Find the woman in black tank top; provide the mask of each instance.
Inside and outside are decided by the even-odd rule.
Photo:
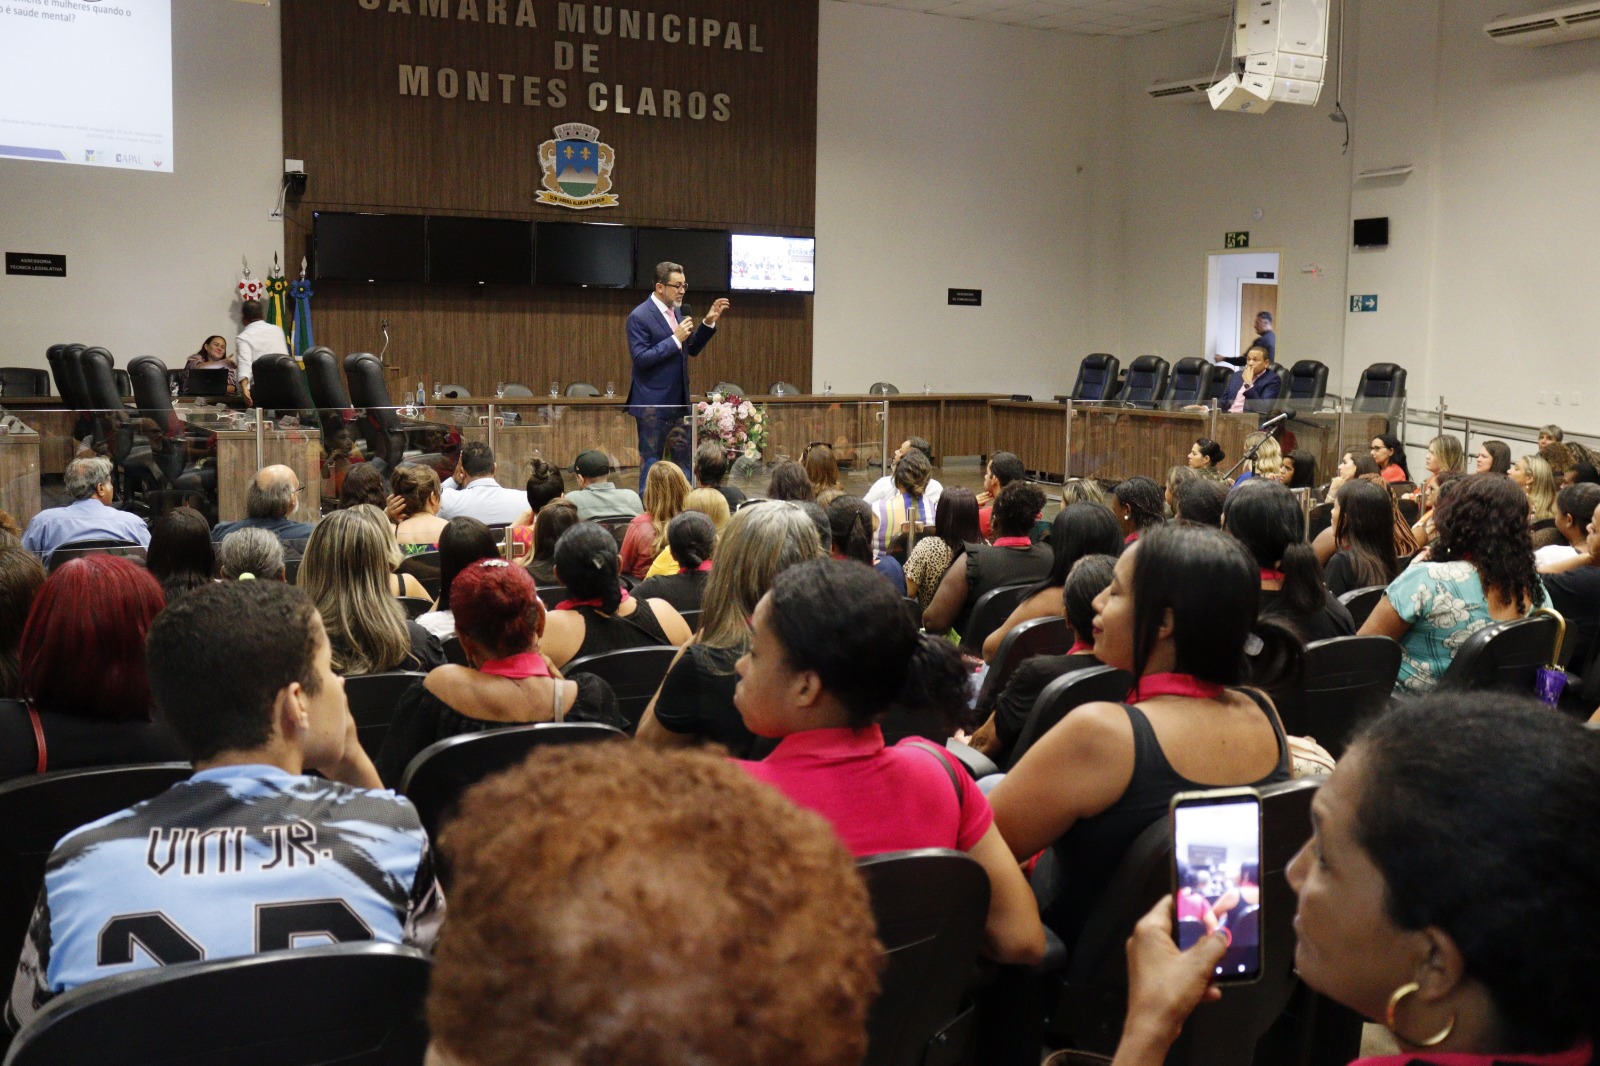
[[[595,523],[582,522],[563,533],[555,548],[555,569],[571,596],[554,607],[547,620],[543,648],[557,668],[575,659],[610,651],[657,645],[683,646],[693,634],[681,616],[666,600],[629,598],[620,587],[618,546],[611,533]]]
[[[1090,703],[1075,709],[1038,741],[990,796],[998,826],[1019,860],[1051,848],[1062,868],[1064,888],[1057,899],[1043,901],[1046,921],[1071,945],[1129,846],[1146,827],[1164,815],[1172,794],[1183,791],[1288,780],[1290,768],[1288,745],[1272,702],[1258,690],[1233,687],[1250,676],[1245,651],[1253,633],[1262,646],[1254,661],[1275,673],[1273,684],[1293,684],[1303,648],[1291,631],[1256,618],[1260,591],[1256,564],[1237,541],[1218,530],[1188,525],[1159,528],[1146,534],[1120,557],[1112,584],[1095,602],[1094,649],[1096,657],[1138,679],[1126,703]]]

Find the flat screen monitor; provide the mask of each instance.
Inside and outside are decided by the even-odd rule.
[[[536,222],[534,228],[535,260],[535,281],[540,284],[565,284],[598,287],[627,288],[632,282],[634,228],[627,226],[579,223]]]
[[[229,382],[230,368],[225,365],[204,364],[184,371],[179,395],[189,397],[218,397],[226,395]]]
[[[384,282],[421,282],[425,280],[425,217],[420,215],[314,212],[313,233],[313,253],[315,277],[319,280],[327,279]]]
[[[1369,248],[1386,247],[1389,242],[1389,217],[1355,218],[1353,226],[1353,243],[1358,248]]]
[[[814,292],[815,239],[807,237],[786,237],[740,234],[734,233],[731,238],[731,289],[737,291]]]
[[[533,227],[529,221],[438,216],[429,216],[427,224],[429,280],[434,283],[531,284],[533,276]]]
[[[712,292],[726,292],[729,288],[729,235],[726,231],[653,228],[640,227],[636,234],[634,288],[653,289],[655,265],[661,262],[675,262],[682,266],[691,291]]]

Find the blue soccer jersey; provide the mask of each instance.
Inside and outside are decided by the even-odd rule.
[[[159,965],[350,941],[375,940],[431,948],[443,915],[443,898],[436,880],[428,840],[412,804],[391,792],[359,789],[261,764],[203,770],[151,800],[81,828],[59,841],[47,864],[44,886],[29,928],[5,1017],[12,1029],[20,1028],[53,996],[99,978]]]

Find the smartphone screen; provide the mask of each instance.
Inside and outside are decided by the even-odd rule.
[[[1220,931],[1227,935],[1229,947],[1215,971],[1217,981],[1239,982],[1256,980],[1261,973],[1261,825],[1259,796],[1252,789],[1225,789],[1177,795],[1172,804],[1174,915],[1175,938],[1180,949],[1187,949],[1208,933]]]

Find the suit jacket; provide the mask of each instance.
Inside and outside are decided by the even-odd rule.
[[[632,363],[632,378],[627,399],[629,415],[641,416],[653,405],[687,406],[689,398],[687,357],[697,356],[715,333],[715,328],[701,322],[680,349],[665,318],[651,297],[636,307],[628,317],[626,329]]]
[[[1263,404],[1253,404],[1253,401],[1264,401],[1279,398],[1281,391],[1281,378],[1276,370],[1270,368],[1257,377],[1252,385],[1245,389],[1246,410],[1260,410]],[[1237,371],[1230,377],[1218,402],[1221,410],[1225,412],[1231,408],[1243,384],[1243,371]]]

